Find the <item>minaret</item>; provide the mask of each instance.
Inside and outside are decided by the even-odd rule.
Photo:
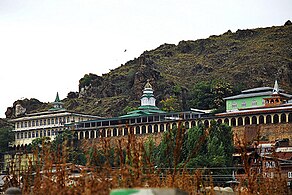
[[[273,94],[279,94],[279,88],[277,80],[275,80],[273,92]]]
[[[57,91],[56,97],[54,102],[52,102],[53,106],[54,107],[49,110],[59,110],[63,109],[63,105],[64,103],[60,101],[59,95]]]
[[[271,97],[266,98],[262,98],[265,100],[265,107],[271,107],[276,106],[287,103],[289,99],[290,98],[286,96],[281,93],[280,94],[279,86],[277,80],[275,80],[275,82],[273,90]]]
[[[142,109],[140,108],[144,109],[142,108],[150,109],[148,108],[154,109],[158,109],[155,104],[156,100],[154,96],[152,87],[148,79],[147,82],[144,88],[143,93],[143,94],[140,100],[141,100],[141,106],[138,108]]]

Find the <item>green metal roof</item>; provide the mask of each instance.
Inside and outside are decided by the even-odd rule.
[[[135,110],[130,112],[125,115],[120,116],[120,118],[126,118],[137,117],[150,115],[157,114],[162,114],[167,112],[160,110],[159,109],[159,108],[155,106],[140,106],[138,110]]]

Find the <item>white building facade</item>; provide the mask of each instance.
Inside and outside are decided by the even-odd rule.
[[[25,114],[24,116],[10,120],[10,121],[14,123],[14,129],[13,131],[15,135],[15,140],[12,146],[25,146],[30,144],[33,140],[37,138],[48,137],[53,140],[57,134],[65,130],[65,124],[76,122],[86,121],[89,120],[100,119],[101,117],[68,111],[63,108],[63,103],[59,99],[58,93],[55,100],[53,103],[53,108],[52,108],[45,112],[34,113],[30,114]]]

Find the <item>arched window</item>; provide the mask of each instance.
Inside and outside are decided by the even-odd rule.
[[[252,124],[257,124],[257,120],[256,116],[252,116]]]
[[[113,136],[117,136],[117,129],[115,127],[113,130]]]
[[[271,122],[271,115],[267,115],[266,118],[266,124],[270,124]]]
[[[138,126],[136,126],[136,134],[140,134],[140,127]]]
[[[273,123],[275,124],[279,123],[279,115],[277,114],[276,113],[273,117]]]
[[[128,135],[128,128],[124,128],[124,135]]]
[[[281,123],[286,123],[286,115],[287,114],[283,113],[281,115]]]
[[[242,126],[243,124],[243,119],[244,118],[240,117],[238,119],[238,126]]]
[[[169,131],[170,129],[170,124],[168,122],[166,125],[166,130]]]
[[[106,135],[106,130],[104,129],[102,129],[101,137],[105,137]]]
[[[175,123],[172,124],[172,129],[173,129],[177,128],[177,124]]]
[[[84,137],[83,132],[80,132],[80,139],[83,139]]]
[[[188,129],[189,129],[189,122],[187,120],[185,123],[185,128]]]
[[[160,124],[160,132],[164,132],[164,124]]]
[[[224,121],[225,124],[229,125],[229,119],[227,118],[225,118]]]
[[[191,122],[191,127],[195,127],[196,126],[196,122],[194,121]]]
[[[98,128],[96,131],[96,138],[99,138],[100,136],[100,130]]]
[[[142,134],[146,134],[146,126],[144,124],[142,127]]]
[[[231,126],[236,126],[236,120],[237,119],[233,118],[231,120]]]
[[[261,115],[259,117],[259,124],[264,124],[264,117],[265,116]]]
[[[289,113],[288,118],[288,122],[291,123],[292,123],[292,113]]]
[[[105,132],[107,132],[107,137],[111,137],[111,130],[109,129]]]
[[[250,125],[250,118],[249,117],[245,117],[245,125]]]
[[[94,135],[94,131],[91,131],[90,134],[91,139],[95,138]]]
[[[156,123],[154,126],[154,133],[157,133],[158,131],[158,125]]]
[[[89,132],[87,130],[85,133],[85,139],[89,139]]]
[[[204,121],[204,125],[206,128],[209,127],[209,122],[210,121],[206,120]]]
[[[128,133],[133,134],[134,134],[134,127],[132,125],[130,128],[130,132]]]
[[[152,125],[148,125],[148,133],[152,133]]]
[[[222,124],[222,119],[218,119],[217,122],[218,124]]]

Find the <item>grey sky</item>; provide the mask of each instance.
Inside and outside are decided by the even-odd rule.
[[[194,40],[224,33],[228,30],[232,30],[273,26],[283,25],[288,19],[292,20],[292,0],[286,0],[200,0],[176,0],[83,0],[0,0],[0,107],[0,117],[4,117],[6,107],[11,106],[15,100],[23,98],[36,98],[44,102],[53,101],[58,90],[61,99],[65,98],[68,92],[78,90],[78,81],[84,74],[92,72],[99,75],[117,67],[138,56],[144,51],[154,49],[160,45],[166,43],[176,44],[182,40]]]

